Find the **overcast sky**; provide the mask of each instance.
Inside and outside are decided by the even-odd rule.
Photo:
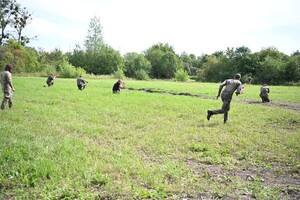
[[[275,47],[280,51],[288,55],[300,49],[300,0],[295,0],[16,0],[23,6],[32,13],[33,20],[24,30],[25,36],[38,36],[37,40],[31,42],[27,45],[47,51],[51,51],[57,48],[65,52],[72,51],[77,43],[82,46],[87,33],[90,20],[95,16],[100,18],[105,43],[122,53],[133,52],[141,53],[153,45],[159,43],[167,43],[175,48],[176,53],[180,54],[184,51],[189,54],[194,54],[198,56],[202,54],[211,54],[217,51],[225,51],[227,47],[234,48],[244,46],[248,47],[253,52],[257,52],[266,47]]]

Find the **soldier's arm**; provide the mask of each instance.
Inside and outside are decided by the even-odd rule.
[[[245,87],[241,84],[240,84],[237,89],[236,91],[236,95],[244,93],[243,92],[243,88]]]
[[[227,82],[225,79],[224,83],[223,81],[219,87],[217,99],[219,97],[224,86],[225,86]]]

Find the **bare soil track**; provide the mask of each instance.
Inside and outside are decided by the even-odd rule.
[[[232,179],[237,179],[244,180],[250,182],[261,182],[265,188],[279,188],[281,192],[280,195],[283,199],[298,200],[300,199],[300,186],[299,171],[295,171],[291,172],[291,170],[284,166],[280,169],[284,169],[285,173],[280,174],[275,171],[271,169],[267,169],[262,167],[250,165],[240,166],[234,169],[223,169],[221,165],[213,165],[209,164],[201,163],[193,159],[187,159],[185,162],[187,166],[191,169],[196,176],[202,177],[204,176],[226,185],[232,181]],[[239,197],[223,196],[222,199],[257,199],[257,197],[249,191],[241,193]],[[203,194],[199,194],[198,198],[206,199],[207,195]],[[188,199],[195,199],[192,197]],[[213,199],[211,196],[209,199]],[[215,197],[216,199],[219,197]]]
[[[269,106],[280,107],[280,108],[292,110],[297,112],[300,113],[300,103],[285,102],[277,101],[273,101],[269,103],[263,103],[259,101],[250,100],[244,99],[240,99],[235,101],[244,103],[253,104],[261,104],[259,105]],[[196,97],[206,99],[216,99],[216,98],[211,96],[200,94],[193,94],[186,92],[171,92],[158,90],[150,88],[125,88],[128,90],[135,90],[150,93],[156,93],[163,94],[176,95],[185,96]]]

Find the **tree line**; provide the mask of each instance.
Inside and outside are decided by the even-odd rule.
[[[219,82],[225,79],[233,77],[237,73],[241,73],[243,82],[251,81],[252,83],[259,84],[266,83],[275,85],[282,84],[299,84],[300,80],[300,54],[299,49],[289,56],[281,52],[274,47],[265,48],[258,52],[252,53],[250,49],[244,46],[233,48],[228,48],[223,51],[217,51],[211,55],[203,54],[198,56],[184,52],[180,54],[176,54],[173,47],[168,44],[159,43],[153,45],[141,53],[129,52],[123,55],[104,42],[102,29],[100,18],[95,16],[90,21],[84,43],[83,47],[77,44],[75,49],[69,52],[64,53],[58,49],[48,52],[38,49],[31,48],[26,46],[32,38],[22,35],[22,31],[32,19],[29,12],[14,0],[4,0],[0,2],[1,9],[0,18],[1,24],[0,53],[0,62],[2,69],[7,62],[13,64],[15,73],[27,73],[39,75],[47,75],[51,73],[60,73],[61,77],[75,77],[86,73],[98,75],[113,75],[119,78],[128,77],[141,80],[158,79],[175,79],[179,81],[185,81],[192,78],[198,81],[213,82]]]

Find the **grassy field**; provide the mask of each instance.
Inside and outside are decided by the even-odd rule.
[[[221,100],[215,100],[219,85],[215,83],[198,83],[194,82],[182,83],[167,81],[143,81],[125,80],[127,89],[121,90],[121,94],[112,94],[111,89],[116,79],[90,79],[86,90],[78,91],[75,79],[56,79],[53,87],[43,87],[46,78],[34,78],[14,77],[15,92],[13,97],[14,107],[0,112],[0,199],[156,199],[300,199],[300,87],[271,86],[270,104],[262,104],[258,95],[260,86],[256,85],[246,85],[245,94],[234,98],[230,110],[228,123],[224,125],[222,115],[213,116],[209,122],[206,118],[208,109],[216,109],[221,107]],[[138,89],[150,89],[157,92],[138,91]],[[183,93],[186,95],[170,95]]]

